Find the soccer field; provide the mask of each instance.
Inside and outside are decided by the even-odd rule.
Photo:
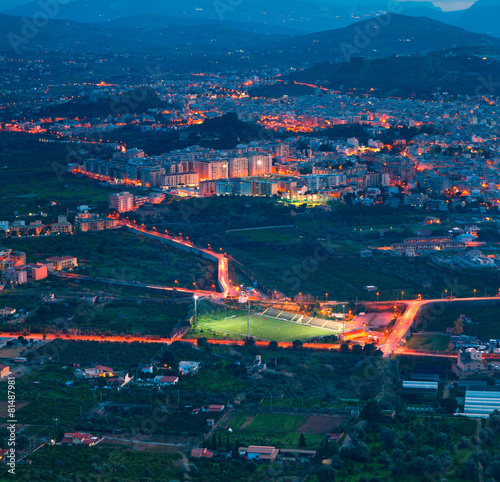
[[[303,325],[272,318],[264,317],[257,315],[250,315],[250,336],[260,340],[273,341],[281,341],[290,342],[294,340],[306,340],[310,338],[319,337],[334,334],[331,330],[322,329],[322,328]],[[238,316],[238,317],[215,321],[206,321],[200,320],[197,327],[204,330],[213,330],[219,333],[245,335],[247,334],[247,316]]]

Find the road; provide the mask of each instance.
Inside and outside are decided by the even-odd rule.
[[[400,316],[397,322],[389,334],[385,342],[379,346],[385,356],[387,356],[394,352],[398,351],[398,353],[406,353],[406,350],[397,350],[401,342],[405,337],[413,323],[420,309],[426,305],[436,303],[447,303],[460,301],[487,301],[494,300],[499,301],[499,297],[473,297],[469,298],[452,298],[428,300],[419,300],[403,301],[408,306],[404,313]],[[401,301],[393,303],[402,303]],[[409,355],[414,353],[408,352]]]
[[[213,297],[226,298],[229,296],[236,296],[237,292],[234,286],[232,286],[229,276],[229,260],[224,254],[215,252],[211,250],[196,246],[189,241],[176,237],[171,236],[165,233],[160,233],[155,230],[147,230],[141,226],[121,220],[120,219],[119,224],[140,233],[145,234],[169,241],[180,246],[191,248],[192,250],[200,252],[218,260],[218,280],[223,293],[213,293]]]
[[[177,287],[170,287],[159,285],[155,285],[147,283],[138,282],[97,277],[81,275],[73,273],[61,272],[53,273],[60,277],[72,279],[79,279],[114,284],[115,284],[160,290],[170,291],[174,291],[191,295],[196,294],[201,297],[206,297],[208,296],[216,298],[220,297],[222,294],[211,291],[201,290],[193,290]]]

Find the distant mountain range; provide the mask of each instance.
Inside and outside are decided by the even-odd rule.
[[[465,94],[475,94],[481,78],[500,80],[500,39],[486,34],[472,32],[425,17],[415,17],[392,13],[355,23],[347,27],[302,35],[281,35],[244,30],[249,24],[242,24],[240,29],[226,23],[214,22],[183,25],[184,21],[175,19],[176,25],[163,26],[164,18],[152,18],[148,15],[137,18],[123,18],[102,23],[82,23],[65,20],[50,20],[47,26],[38,28],[33,35],[23,36],[26,19],[0,14],[0,30],[8,33],[0,37],[0,51],[11,52],[13,37],[21,51],[52,51],[64,56],[89,52],[104,56],[109,60],[94,65],[102,78],[119,81],[119,76],[145,75],[137,61],[158,63],[162,72],[187,72],[262,69],[269,67],[307,69],[285,78],[278,85],[254,92],[259,95],[276,95],[309,93],[311,89],[294,83],[319,84],[338,90],[344,90],[348,86],[365,92],[373,88],[376,93],[399,96],[428,95],[441,86],[441,91]],[[487,4],[491,0],[479,0]]]
[[[276,33],[280,34],[321,31],[344,27],[356,21],[370,18],[384,13],[388,10],[408,16],[424,16],[477,32],[500,36],[500,27],[496,23],[500,6],[496,0],[479,0],[470,9],[453,12],[444,12],[429,2],[406,1],[402,2],[388,2],[384,0],[247,0],[236,1],[220,0],[185,0],[178,2],[159,0],[149,0],[145,2],[138,2],[134,0],[76,0],[59,6],[53,17],[86,23],[115,22],[122,18],[134,17],[135,26],[149,29],[151,24],[158,28],[168,25],[179,25],[182,21],[192,24],[212,22],[227,23],[242,30],[258,33]],[[40,2],[35,1],[16,8],[7,10],[2,13],[30,18],[41,10]],[[248,25],[242,29],[242,23]]]
[[[131,29],[121,29],[104,27],[100,24],[88,24],[62,20],[50,20],[48,26],[37,29],[34,35],[24,36],[25,23],[22,18],[0,15],[0,30],[8,34],[0,36],[0,51],[11,51],[14,43],[19,49],[44,49],[64,51],[72,50],[81,52],[110,53],[130,52],[155,53],[176,56],[182,54],[205,54],[236,49],[254,48],[264,44],[281,40],[285,36],[256,34],[236,29],[227,25],[214,23],[196,26],[188,25],[175,25],[149,30],[137,28]],[[182,52],[178,51],[179,46],[186,46],[186,51]]]
[[[214,23],[195,25],[173,25],[157,28],[161,20],[156,25],[151,21],[150,29],[130,27],[135,24],[130,20],[124,19],[97,24],[87,24],[63,20],[51,20],[48,26],[39,28],[30,38],[23,37],[24,19],[0,14],[0,29],[9,34],[0,36],[0,51],[10,51],[13,42],[21,49],[43,49],[65,51],[105,53],[126,53],[159,54],[174,61],[179,58],[206,59],[219,64],[223,67],[233,67],[277,65],[301,67],[324,61],[343,61],[355,57],[379,58],[394,55],[409,55],[456,48],[477,46],[500,47],[500,39],[484,34],[473,33],[424,17],[412,17],[396,14],[390,14],[359,22],[344,28],[296,36],[269,34],[258,34],[235,28],[226,24]]]
[[[362,57],[377,58],[395,55],[421,55],[429,52],[452,49],[457,47],[486,46],[500,47],[500,40],[485,34],[477,34],[424,17],[412,17],[396,14],[390,14],[359,22],[344,28],[289,38],[278,42],[269,47],[265,46],[260,49],[263,57],[271,58],[280,56],[285,60],[299,59],[305,62],[315,63],[327,60],[334,61],[342,61],[349,60],[353,57]]]
[[[500,37],[500,2],[497,0],[478,0],[473,6],[466,10],[461,12],[457,19],[453,21],[454,25],[461,27],[473,32],[478,32],[487,33],[496,37]]]

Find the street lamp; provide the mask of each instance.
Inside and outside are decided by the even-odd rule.
[[[198,295],[196,294],[193,296],[194,300],[194,308],[195,322],[195,326],[197,323],[197,305]]]
[[[379,300],[379,294],[381,293],[377,292],[376,294],[377,298],[377,303]]]
[[[402,300],[404,300],[404,291],[402,291]]]
[[[327,303],[328,301],[328,293],[325,293],[326,301]]]
[[[473,289],[474,297],[475,299],[476,295],[477,290],[475,289]]]

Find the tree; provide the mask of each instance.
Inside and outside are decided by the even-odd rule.
[[[276,341],[270,341],[268,347],[272,350],[276,350],[278,347],[278,342]]]
[[[304,434],[302,433],[301,432],[299,439],[299,447],[305,449],[307,446]]]
[[[410,462],[409,467],[408,465],[408,470],[413,473],[422,473],[425,467],[425,460],[421,457],[417,456],[414,461]]]
[[[365,355],[370,356],[374,354],[376,347],[374,344],[365,344],[363,348],[363,351]]]
[[[352,350],[352,353],[357,355],[361,355],[363,350],[362,346],[358,344],[357,344],[353,346],[351,352]]]
[[[350,352],[350,348],[348,344],[347,343],[343,343],[342,345],[341,343],[340,349],[342,353],[348,353]]]
[[[299,349],[303,346],[303,342],[300,340],[294,340],[292,343],[292,347],[295,349]]]
[[[458,318],[458,319],[454,321],[454,326],[452,330],[452,333],[456,335],[459,335],[463,333],[463,320],[460,318]]]
[[[380,418],[381,410],[378,401],[371,399],[366,403],[361,412],[362,418],[370,422],[376,421]]]
[[[322,466],[317,470],[316,474],[318,481],[319,482],[331,482],[335,481],[336,477],[336,470],[331,467],[326,466]]]
[[[391,448],[393,447],[398,437],[398,435],[396,431],[392,429],[386,428],[385,428],[379,433],[379,437],[384,443],[386,447]]]
[[[251,338],[245,338],[245,343],[244,341],[245,347],[253,347],[255,346],[255,342],[254,338],[250,337]]]
[[[215,432],[212,437],[211,446],[212,451],[217,449],[217,442]]]
[[[446,411],[448,413],[452,414],[456,412],[458,405],[458,401],[454,398],[450,397],[445,399],[440,400],[440,404]]]
[[[395,464],[391,469],[391,475],[396,478],[401,478],[405,476],[406,474],[406,470],[403,464]]]
[[[206,337],[201,337],[197,339],[197,343],[198,347],[203,348],[207,346],[208,346],[208,341]]]
[[[387,454],[385,450],[381,452],[381,453],[377,459],[377,462],[387,467],[391,464],[391,460]]]

